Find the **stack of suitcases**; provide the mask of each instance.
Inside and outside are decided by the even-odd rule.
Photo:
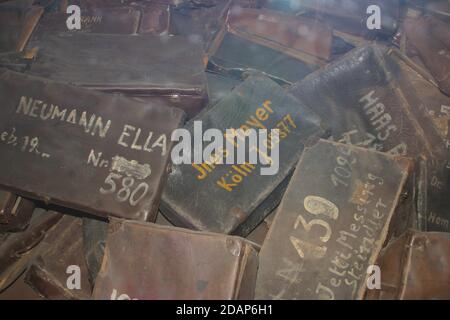
[[[45,0],[0,0],[0,299],[158,300],[163,299],[450,299],[450,5],[449,1],[391,0]],[[262,164],[172,163],[173,133],[177,128],[194,135],[200,122],[204,130],[233,128],[280,129],[279,168],[274,175],[261,175]],[[368,8],[375,5],[381,12],[380,28],[368,28]],[[366,284],[373,264],[381,269],[381,287],[373,289]],[[81,28],[70,28],[73,5],[81,11]],[[71,271],[79,271],[81,278],[72,283]]]

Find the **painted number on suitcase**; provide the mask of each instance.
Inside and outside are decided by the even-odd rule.
[[[131,206],[135,206],[139,204],[144,198],[147,194],[149,190],[148,184],[144,182],[136,183],[135,178],[126,176],[124,178],[122,175],[114,173],[110,173],[104,182],[104,186],[99,189],[101,194],[106,195],[114,194],[117,201],[122,203],[128,201]]]
[[[338,218],[339,211],[336,205],[324,198],[317,196],[306,196],[304,202],[304,206],[307,212],[315,216],[325,216],[328,218],[335,220]],[[324,257],[327,251],[327,246],[320,246],[300,239],[294,236],[290,236],[290,241],[297,252],[302,259],[306,258],[319,259]],[[294,230],[298,229],[300,225],[308,234],[313,227],[323,229],[320,238],[321,243],[326,243],[330,240],[332,233],[329,223],[321,219],[314,219],[307,221],[302,215],[298,215],[294,225]]]
[[[343,155],[336,157],[336,165],[330,177],[332,182],[335,187],[343,186],[348,187],[350,183],[352,174],[352,167],[356,164],[357,160],[356,158],[352,156],[350,149],[345,147],[340,147],[339,152]]]

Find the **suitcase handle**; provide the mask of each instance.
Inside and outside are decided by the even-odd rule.
[[[19,258],[23,255],[31,250],[35,247],[42,241],[45,236],[45,232],[41,232],[40,236],[33,242],[29,245],[23,249],[16,252],[14,254],[15,257]]]

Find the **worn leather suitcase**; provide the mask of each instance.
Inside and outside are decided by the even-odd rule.
[[[326,63],[326,60],[333,59],[350,50],[354,47],[338,37],[333,36],[330,29],[320,22],[304,17],[299,17],[268,10],[247,8],[232,7],[229,12],[226,26],[216,37],[208,52],[210,63],[218,67],[235,72],[255,69],[263,72],[280,82],[288,84],[301,80],[310,73]]]
[[[423,221],[420,229],[424,231],[450,232],[450,199],[449,195],[450,189],[450,157],[445,160],[427,159],[423,164],[423,172],[419,192],[419,214]]]
[[[273,175],[260,175],[262,166],[260,162],[254,165],[209,165],[205,162],[201,165],[174,165],[170,174],[162,197],[161,210],[168,219],[177,226],[183,226],[199,230],[236,234],[243,236],[264,219],[277,205],[284,185],[299,158],[304,146],[310,140],[325,135],[325,129],[319,118],[290,95],[281,87],[263,75],[253,74],[218,103],[195,119],[202,121],[203,131],[212,128],[222,130],[225,135],[225,129],[235,129],[245,125],[253,129],[268,129],[279,128],[283,137],[279,145],[279,170]],[[259,121],[257,117],[267,106],[273,106]],[[194,130],[194,122],[192,121],[185,127],[192,134]]]
[[[366,289],[366,271],[369,266],[374,264],[387,237],[390,224],[410,169],[410,160],[401,157],[328,141],[322,140],[305,150],[275,216],[261,250],[256,292],[256,299],[362,299]]]
[[[414,230],[410,230],[390,244],[383,250],[377,262],[381,272],[381,289],[368,290],[366,298],[372,300],[378,299],[383,300],[450,300],[450,236],[448,233],[430,232],[419,232]]]
[[[6,191],[0,190],[0,232],[14,232],[23,231],[28,226],[34,210],[35,206],[34,202],[11,193]]]
[[[72,33],[68,34],[49,35],[41,40],[39,50],[30,70],[30,74],[48,78],[106,92],[113,92],[144,99],[148,101],[154,98],[165,98],[168,104],[172,104],[172,100],[186,100],[187,102],[176,105],[184,109],[191,116],[199,112],[207,102],[207,95],[204,59],[204,54],[200,46],[194,44],[184,37],[164,37],[144,35],[114,35]]]
[[[4,301],[19,300],[41,300],[42,298],[30,287],[25,283],[23,279],[23,275],[20,277],[4,291],[0,293],[0,301],[6,300]]]
[[[116,219],[112,219],[109,224],[108,235],[103,263],[97,279],[93,295],[94,299],[128,300],[133,299],[151,300],[172,299],[207,300],[252,299],[258,263],[257,250],[251,243],[244,239],[220,234],[195,232],[189,230]]]
[[[237,71],[242,72],[256,70],[263,72],[268,76],[280,83],[291,84],[300,80],[318,68],[319,65],[309,64],[273,49],[262,45],[245,40],[231,33],[225,33],[222,38],[217,38],[216,48],[210,52],[209,62],[228,71]]]
[[[38,22],[43,12],[43,8],[37,6],[33,6],[33,0],[14,0],[0,3],[0,53],[9,52],[19,52],[23,50],[27,42]]]
[[[258,70],[285,83],[289,84],[300,80],[325,63],[325,59],[331,58],[333,42],[331,30],[324,26],[311,20],[283,14],[268,10],[238,7],[234,6],[229,11],[226,24],[222,30],[218,33],[208,51],[211,63],[227,70]],[[305,33],[300,35],[299,30]]]
[[[25,276],[25,281],[37,292],[44,298],[52,300],[75,299],[89,299],[92,293],[92,289],[89,279],[83,248],[83,233],[82,218],[68,215],[64,215],[62,218],[46,236],[39,248],[39,253],[33,260],[29,267]],[[77,281],[70,279],[71,275],[79,277],[79,287],[71,287],[77,285]]]
[[[212,6],[202,6],[192,8],[188,6],[181,6],[177,8],[171,8],[170,19],[170,26],[169,30],[171,34],[184,36],[189,38],[192,41],[201,44],[205,51],[208,50],[221,29],[224,27],[228,11],[231,4],[231,0],[224,0],[222,1],[218,1],[216,5]]]
[[[354,50],[343,57],[292,86],[289,91],[307,106],[315,110],[330,126],[333,140],[393,154],[405,155],[416,158],[414,176],[408,182],[408,188],[403,195],[407,198],[400,209],[403,222],[394,233],[398,234],[410,227],[424,229],[425,210],[423,206],[423,185],[427,179],[423,174],[420,163],[425,159],[437,158],[442,154],[443,138],[433,127],[432,119],[424,106],[424,102],[430,106],[439,100],[439,96],[435,96],[432,100],[423,94],[426,90],[426,81],[406,64],[397,52],[377,45],[368,45]]]
[[[220,34],[221,30],[225,27],[226,21],[229,17],[229,13],[239,11],[247,10],[247,8],[255,8],[259,7],[261,1],[233,0],[224,0],[220,1],[216,1],[210,5],[197,1],[193,1],[188,5],[184,5],[176,7],[172,7],[171,11],[170,26],[170,33],[178,35],[183,35],[188,37],[193,41],[202,43],[204,48],[208,51],[213,43],[215,38]],[[233,5],[234,9],[230,12],[229,10]]]
[[[108,7],[106,8],[95,8],[82,11],[81,26],[81,30],[69,30],[66,23],[68,18],[68,14],[64,12],[56,12],[44,14],[39,23],[32,37],[32,45],[38,45],[33,41],[37,41],[48,33],[59,32],[82,32],[95,33],[118,34],[132,34],[137,33],[139,25],[140,13],[137,9],[130,7]]]
[[[108,226],[107,222],[95,219],[83,218],[83,236],[84,254],[89,271],[89,275],[91,283],[94,284],[101,266],[105,250]],[[260,225],[245,238],[250,241],[261,245],[267,233],[269,223],[266,218]],[[174,226],[159,212],[156,222],[156,224],[164,226]],[[272,213],[269,217],[273,215]]]
[[[420,161],[417,176],[417,206],[418,216],[421,220],[415,227],[424,231],[433,231],[450,232],[449,223],[450,217],[449,208],[450,204],[448,194],[450,186],[449,164],[450,156],[449,128],[450,118],[450,98],[441,92],[431,78],[415,63],[397,50],[392,50],[389,55],[390,70],[397,80],[402,91],[410,107],[410,111],[420,124],[423,134],[434,148],[434,155],[424,155]]]
[[[241,8],[237,7],[230,10],[227,21],[227,27],[228,31],[250,41],[264,45],[280,51],[295,58],[312,60],[317,59],[330,60],[332,51],[332,32],[330,28],[316,20],[282,13],[265,9]],[[306,59],[305,55],[309,55]]]
[[[450,143],[447,137],[450,130],[448,124],[450,117],[450,97],[441,92],[434,81],[416,64],[410,59],[399,51],[400,50],[390,50],[388,62],[390,71],[398,82],[399,88],[402,92],[410,107],[410,111],[420,124],[423,130],[423,134],[432,145],[435,156],[439,158],[444,158],[448,156],[448,150],[450,150]]]
[[[35,210],[29,226],[26,230],[16,233],[0,234],[0,292],[6,288],[18,278],[25,270],[32,259],[38,252],[38,246],[45,236],[46,232],[56,224],[62,215],[52,212],[47,212],[41,209]]]
[[[156,216],[162,187],[165,181],[172,143],[170,137],[171,133],[183,123],[184,114],[181,110],[160,105],[144,104],[118,96],[102,94],[98,92],[9,71],[4,71],[0,76],[0,96],[3,103],[0,119],[0,184],[9,190],[17,190],[27,196],[105,217],[112,215],[132,219],[152,221]]]
[[[434,154],[437,147],[426,137],[420,124],[412,112],[406,96],[409,92],[403,92],[388,63],[388,49],[378,45],[369,45],[353,50],[340,59],[310,75],[290,88],[289,92],[317,113],[331,127],[333,140],[352,144],[394,154],[406,155],[414,157],[421,153]]]
[[[153,34],[158,35],[168,31],[170,14],[168,5],[153,3],[143,4],[133,2],[127,5],[100,3],[100,6],[81,6],[81,30],[68,30],[66,23],[68,16],[66,12],[53,12],[44,14],[32,36],[32,45],[40,45],[36,42],[47,33],[62,32],[79,32],[109,34]]]
[[[446,94],[450,96],[450,56],[449,52],[450,44],[450,36],[448,36],[448,30],[450,23],[446,23],[428,15],[424,15],[416,18],[407,18],[404,23],[404,32],[409,50],[415,52],[432,75],[442,91]]]
[[[381,0],[303,0],[299,1],[281,0],[271,0],[266,3],[265,7],[278,10],[296,13],[298,14],[306,12],[311,16],[317,19],[321,20],[337,30],[359,36],[372,38],[376,36],[389,36],[394,34],[398,27],[398,20],[400,13],[400,0],[394,0],[385,1]],[[380,7],[381,15],[381,29],[377,30],[369,30],[366,23],[369,16],[366,12],[369,5],[376,5]]]

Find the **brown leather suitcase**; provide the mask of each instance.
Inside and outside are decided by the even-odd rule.
[[[367,268],[375,263],[381,249],[387,238],[394,211],[398,204],[410,170],[411,163],[409,159],[324,140],[306,149],[300,160],[261,249],[256,291],[256,299],[362,299],[366,289]]]
[[[434,154],[442,145],[436,145],[436,140],[431,140],[425,135],[418,118],[411,112],[412,108],[406,96],[410,93],[402,90],[395,74],[396,70],[390,65],[389,48],[378,44],[372,44],[354,49],[341,58],[318,70],[292,86],[288,91],[307,106],[315,111],[331,128],[333,140],[393,154],[405,155],[415,157],[421,154]]]
[[[420,230],[423,231],[450,232],[450,199],[449,195],[450,191],[450,157],[443,159],[426,159],[422,165],[423,175],[421,178],[418,199],[419,197],[419,212],[422,222]]]
[[[215,71],[219,70],[219,74],[227,75],[232,74],[239,78],[243,78],[241,74],[258,71],[262,72],[280,85],[287,86],[301,80],[318,68],[319,65],[306,62],[269,47],[245,39],[227,31],[225,34],[218,35],[215,40],[214,46],[209,53],[209,59],[208,70]]]
[[[170,17],[170,26],[169,30],[171,34],[180,35],[187,37],[192,41],[201,44],[205,51],[209,50],[209,49],[220,30],[224,27],[228,11],[231,4],[231,0],[218,1],[217,5],[208,7],[202,6],[193,9],[185,6],[171,8]]]
[[[332,140],[374,150],[413,157],[416,161],[413,172],[407,183],[408,187],[402,195],[402,204],[398,209],[397,228],[393,228],[393,234],[400,234],[408,228],[420,228],[424,231],[424,214],[423,201],[428,202],[421,195],[425,178],[421,162],[442,155],[443,137],[435,129],[427,108],[437,108],[438,100],[442,101],[442,96],[432,94],[433,100],[423,94],[430,86],[425,79],[406,63],[397,52],[379,44],[370,44],[353,50],[292,86],[289,91],[307,106],[314,110],[331,128]]]
[[[220,234],[195,232],[190,230],[115,219],[111,219],[109,226],[108,235],[103,263],[97,278],[93,295],[93,299],[121,300],[140,299],[144,300],[179,299],[199,300],[212,299],[222,300],[237,299],[253,299],[254,287],[258,262],[257,251],[253,244],[244,239]]]
[[[441,92],[435,83],[423,70],[407,57],[396,50],[392,50],[389,55],[391,70],[399,84],[399,88],[402,92],[410,107],[408,110],[413,114],[423,131],[421,135],[425,136],[435,150],[434,155],[424,155],[417,163],[418,174],[416,178],[417,212],[419,220],[417,225],[413,226],[423,231],[433,231],[450,232],[450,204],[448,195],[450,190],[450,114],[450,98]]]
[[[450,55],[449,51],[450,45],[450,38],[447,33],[450,27],[450,23],[445,23],[429,15],[424,15],[416,18],[407,18],[404,23],[403,27],[408,47],[415,52],[432,75],[442,91],[446,94],[450,96]]]
[[[54,226],[62,216],[53,212],[47,212],[41,209],[36,209],[34,213],[28,228],[22,232],[6,234],[0,234],[0,291],[4,290],[20,276],[25,270],[32,259],[37,253],[41,242],[45,236],[46,232]]]
[[[442,93],[434,80],[427,75],[420,66],[396,49],[391,49],[388,55],[389,57],[388,62],[390,67],[390,71],[397,81],[399,89],[401,90],[410,107],[410,111],[419,123],[424,135],[433,147],[434,154],[438,157],[442,158],[447,157],[447,153],[450,148],[450,143],[447,137],[450,131],[448,124],[450,120],[450,97]]]
[[[333,40],[331,30],[319,22],[306,18],[301,18],[269,10],[238,7],[234,6],[230,8],[226,23],[222,30],[218,33],[208,51],[209,61],[213,64],[228,70],[258,70],[282,82],[289,84],[300,80],[317,68],[325,64],[327,59],[331,59]]]
[[[422,232],[410,230],[384,248],[377,262],[381,272],[381,289],[368,290],[366,299],[375,300],[413,300],[417,299],[424,300],[450,300],[450,234],[446,233],[432,232]]]
[[[33,0],[14,0],[0,3],[0,52],[19,52],[23,50],[28,40],[36,26],[43,12],[43,8],[37,6],[33,6]]]
[[[23,231],[28,226],[34,210],[35,206],[34,202],[6,191],[0,190],[0,232],[14,232]]]
[[[167,33],[169,29],[170,17],[170,2],[159,0],[155,1],[151,0],[146,1],[146,0],[135,1],[131,0],[76,0],[68,2],[62,2],[60,8],[61,12],[65,12],[68,5],[79,5],[83,15],[92,18],[89,20],[98,21],[98,16],[100,16],[109,21],[113,22],[113,18],[114,12],[127,11],[125,9],[132,10],[138,14],[138,23],[136,32],[139,34],[160,34]],[[111,32],[118,27],[107,23],[113,27],[109,31],[105,28],[104,33],[126,33],[121,30],[120,32]],[[101,20],[100,25],[105,24]]]
[[[106,2],[87,6],[81,6],[81,30],[68,30],[66,23],[68,16],[65,10],[61,12],[50,12],[44,14],[32,36],[33,43],[28,47],[35,45],[40,45],[36,42],[47,33],[62,32],[81,32],[107,34],[151,34],[158,35],[168,31],[170,13],[169,6],[157,3],[139,3],[132,2],[123,4]]]
[[[83,248],[82,218],[66,215],[64,215],[60,221],[55,225],[42,242],[39,248],[39,253],[33,260],[29,267],[25,276],[25,281],[37,292],[43,297],[51,300],[74,299],[89,299],[92,293],[92,289],[89,279]],[[79,276],[79,280],[74,278]]]
[[[227,20],[228,31],[241,37],[247,40],[271,47],[284,53],[300,59],[305,55],[311,56],[311,61],[315,57],[320,59],[327,60],[331,59],[332,39],[332,32],[330,28],[316,20],[282,13],[266,9],[238,8],[232,7]]]
[[[25,196],[106,217],[111,215],[140,220],[153,221],[156,217],[161,191],[166,178],[172,143],[170,137],[173,131],[183,123],[184,114],[181,110],[161,105],[145,104],[121,97],[98,92],[5,70],[0,76],[0,96],[3,104],[0,110],[0,184],[9,190],[21,191]]]
[[[68,18],[68,14],[64,12],[54,12],[44,14],[32,36],[32,45],[39,45],[35,43],[46,34],[56,32],[82,32],[95,33],[118,34],[135,34],[138,30],[140,18],[140,12],[136,9],[132,7],[107,7],[105,8],[95,8],[83,10],[81,18],[81,30],[69,30],[66,24]]]
[[[230,7],[235,5],[237,10],[243,10],[246,8],[259,8],[264,1],[256,0],[226,0],[200,1],[196,0],[192,1],[187,0],[184,4],[171,7],[170,22],[170,34],[183,35],[190,38],[193,41],[202,43],[205,50],[208,51],[215,38],[225,26]]]
[[[199,112],[207,103],[207,93],[205,71],[205,55],[200,45],[193,43],[187,38],[179,36],[128,35],[90,34],[84,33],[67,33],[63,34],[47,34],[39,43],[39,49],[30,69],[30,74],[110,93],[117,93],[150,101],[156,99],[155,104],[162,100],[167,104],[172,105],[176,102],[176,106],[182,108],[191,116]]]
[[[267,2],[266,7],[300,14],[306,12],[311,16],[328,24],[339,31],[359,36],[372,38],[378,36],[390,36],[395,32],[399,24],[398,20],[400,12],[400,0],[391,0],[387,1],[381,0],[303,0],[299,1],[281,0],[272,0]],[[376,5],[380,7],[381,15],[381,29],[377,30],[370,30],[367,26],[366,22],[369,17],[367,10],[370,5]]]
[[[30,287],[25,283],[23,277],[23,273],[22,276],[18,279],[5,290],[2,292],[0,292],[0,300],[41,300],[42,298]]]

